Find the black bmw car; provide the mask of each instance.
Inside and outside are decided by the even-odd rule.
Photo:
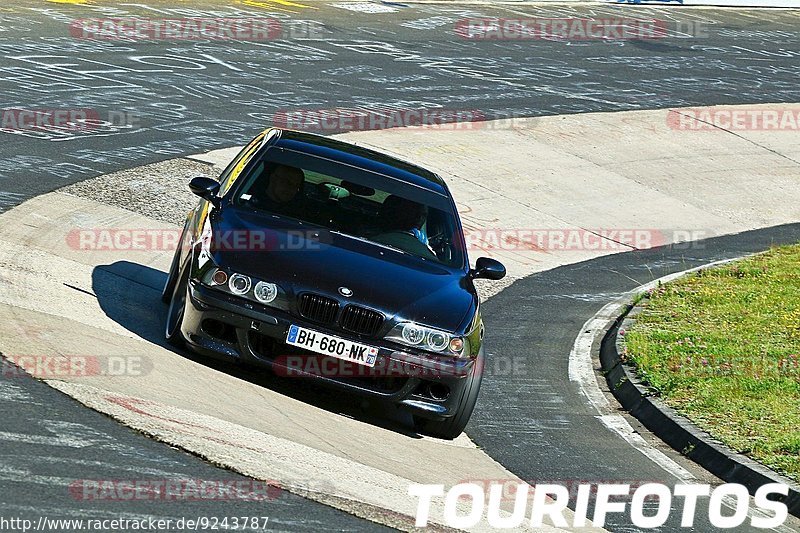
[[[444,181],[432,172],[384,154],[325,137],[274,128],[262,132],[236,156],[217,181],[203,176],[191,180],[190,189],[202,199],[189,214],[162,294],[169,306],[165,335],[170,342],[204,354],[272,368],[277,374],[310,378],[409,409],[419,431],[450,440],[462,432],[470,417],[478,396],[484,362],[484,330],[474,278],[501,279],[506,269],[494,259],[480,258],[470,270],[457,209]]]

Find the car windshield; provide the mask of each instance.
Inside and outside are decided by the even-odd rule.
[[[395,249],[428,260],[459,268],[464,264],[461,242],[457,237],[455,217],[448,197],[417,185],[323,158],[290,150],[273,147],[250,167],[233,193],[235,205],[264,211],[298,220]]]

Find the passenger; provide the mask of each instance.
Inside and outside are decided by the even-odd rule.
[[[266,192],[269,199],[274,202],[280,204],[285,204],[290,202],[296,198],[301,189],[305,179],[303,171],[298,168],[279,164],[272,169],[269,175],[269,180]]]
[[[303,192],[305,176],[301,169],[287,165],[277,164],[271,169],[266,177],[260,177],[253,188],[261,192],[254,192],[251,200],[258,208],[293,217],[302,216],[305,205]]]

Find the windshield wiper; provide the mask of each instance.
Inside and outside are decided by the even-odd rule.
[[[387,244],[381,243],[362,237],[343,232],[336,230],[329,230],[331,233],[349,238],[388,249],[399,252],[406,255],[413,255],[406,251],[396,247]]]

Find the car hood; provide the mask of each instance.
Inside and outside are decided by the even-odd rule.
[[[230,208],[216,213],[210,220],[215,242],[228,237],[224,246],[215,246],[214,259],[217,264],[257,278],[278,283],[292,298],[305,290],[336,298],[343,306],[350,302],[382,311],[390,321],[410,320],[449,331],[458,331],[477,304],[477,296],[464,271],[448,267],[359,239],[272,215]],[[352,296],[344,298],[338,290],[342,287],[352,290]]]

